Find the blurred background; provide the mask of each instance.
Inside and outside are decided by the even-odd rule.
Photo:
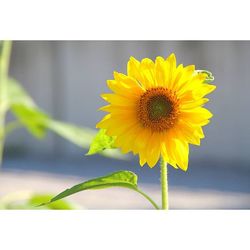
[[[189,168],[187,172],[179,171],[169,167],[170,208],[177,209],[250,209],[250,119],[249,110],[250,100],[249,96],[250,92],[249,72],[250,68],[250,42],[246,41],[14,41],[10,67],[10,75],[19,81],[42,109],[57,119],[78,125],[93,128],[105,113],[96,110],[105,103],[100,97],[101,93],[108,91],[105,80],[112,79],[113,70],[125,73],[128,59],[131,55],[140,60],[145,57],[153,59],[157,56],[167,57],[173,51],[177,57],[177,63],[186,65],[195,64],[197,69],[206,69],[212,72],[215,78],[216,91],[209,96],[210,101],[206,106],[214,115],[210,124],[204,128],[206,137],[202,142],[200,147],[191,146]],[[101,176],[116,170],[131,170],[139,175],[139,185],[153,197],[156,201],[160,202],[159,166],[152,169],[139,166],[137,157],[130,156],[126,161],[105,158],[99,155],[91,156],[83,156],[88,152],[49,132],[45,140],[39,141],[30,136],[24,128],[16,131],[7,139],[4,157],[3,170],[0,174],[0,194],[2,198],[10,192],[44,192],[57,193],[73,185],[93,177]],[[115,188],[104,190],[83,192],[68,198],[82,207],[90,209],[114,208],[119,209],[135,209],[152,208],[149,203],[132,191]]]

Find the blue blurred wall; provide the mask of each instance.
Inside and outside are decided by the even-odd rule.
[[[94,128],[97,121],[103,116],[103,112],[97,112],[98,108],[104,103],[98,95],[107,91],[106,80],[112,78],[112,71],[126,72],[126,63],[131,55],[139,59],[146,57],[154,59],[158,55],[166,57],[172,52],[176,53],[178,63],[189,64],[195,64],[198,69],[207,69],[213,72],[216,80],[217,90],[210,97],[211,101],[207,106],[214,114],[212,121],[205,129],[206,137],[202,143],[202,147],[192,148],[194,159],[208,159],[243,161],[250,164],[250,117],[249,112],[250,96],[250,42],[246,41],[177,41],[85,41],[81,42],[69,41],[18,41],[14,43],[11,64],[10,74],[20,81],[41,107],[58,119]],[[81,150],[66,141],[51,134],[43,142],[39,143],[24,131],[20,130],[11,136],[7,142],[8,149],[15,148],[28,152],[33,155],[69,155],[76,157],[82,156]]]

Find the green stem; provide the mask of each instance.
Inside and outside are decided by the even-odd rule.
[[[168,183],[167,168],[167,164],[162,157],[160,162],[161,172],[161,181],[162,197],[162,209],[164,210],[168,210]]]
[[[146,194],[140,190],[138,189],[133,189],[136,191],[146,198],[154,207],[155,209],[159,210],[159,208],[157,204]]]
[[[0,166],[1,168],[3,157],[4,146],[5,140],[5,118],[8,107],[8,103],[6,101],[7,89],[7,85],[9,66],[10,58],[12,43],[11,41],[2,41],[0,45],[1,50],[0,53]]]

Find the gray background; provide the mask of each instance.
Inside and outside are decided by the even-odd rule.
[[[126,73],[126,64],[131,54],[140,60],[145,57],[154,58],[159,55],[166,57],[172,52],[176,53],[178,63],[189,64],[195,64],[198,69],[207,69],[213,72],[217,89],[210,97],[210,102],[207,106],[214,115],[211,122],[205,129],[206,137],[200,148],[196,147],[192,155],[193,159],[211,158],[211,157],[222,160],[250,162],[249,146],[250,142],[250,124],[249,107],[250,101],[249,97],[250,91],[249,76],[250,66],[250,42],[216,41],[187,41],[102,41],[66,42],[32,41],[19,41],[14,43],[11,64],[10,74],[22,83],[27,90],[41,107],[55,118],[93,128],[104,114],[96,110],[104,103],[99,96],[102,92],[107,92],[106,79],[112,79],[112,72],[115,70]],[[18,133],[7,142],[7,146],[22,146],[23,150],[27,149],[30,154],[68,154],[77,156],[78,150],[68,142],[51,136],[42,143],[34,143],[35,139],[28,137],[23,131]]]
[[[154,58],[159,55],[165,57],[174,52],[177,57],[177,63],[190,64],[195,64],[197,69],[206,69],[211,71],[215,77],[216,91],[209,96],[210,101],[207,105],[214,115],[210,123],[204,129],[206,137],[202,142],[200,147],[191,146],[188,172],[178,171],[169,167],[169,177],[171,204],[171,208],[250,208],[250,131],[249,100],[250,89],[249,78],[250,66],[250,42],[246,41],[16,41],[13,45],[13,51],[11,59],[10,75],[20,81],[41,108],[55,118],[82,126],[94,128],[96,123],[101,119],[104,113],[96,110],[105,103],[100,97],[101,93],[108,91],[105,80],[112,79],[113,70],[126,73],[126,65],[129,57],[133,56],[140,60],[145,57]],[[137,157],[131,157],[129,161],[119,161],[98,156],[84,157],[86,149],[82,149],[51,133],[44,140],[39,142],[27,133],[24,129],[20,129],[7,138],[6,148],[3,169],[8,177],[0,176],[0,191],[7,192],[18,190],[25,187],[37,192],[50,190],[56,193],[63,190],[77,181],[69,182],[69,175],[80,179],[78,181],[106,174],[113,171],[124,169],[133,171],[138,174],[140,183],[155,197],[160,198],[159,177],[160,179],[159,166],[152,169],[145,167],[140,169]],[[142,199],[140,205],[135,198],[119,198],[125,195],[111,190],[104,194],[102,201],[97,192],[89,196],[78,196],[84,206],[89,202],[89,208],[145,208],[146,204]],[[4,185],[4,183],[16,183],[13,185]],[[105,197],[113,197],[106,202]],[[49,174],[49,176],[42,178],[43,174]],[[14,170],[14,176],[10,175]]]

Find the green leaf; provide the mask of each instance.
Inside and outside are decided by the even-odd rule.
[[[91,155],[99,153],[107,157],[115,158],[120,159],[127,159],[126,155],[123,154],[119,151],[121,150],[116,149],[114,145],[115,137],[108,136],[105,129],[100,129],[96,135],[93,139],[90,146],[88,153],[85,155]]]
[[[27,93],[21,85],[16,80],[9,78],[7,86],[7,98],[8,108],[10,108],[13,113],[17,118],[22,125],[26,127],[29,132],[37,138],[41,138],[45,136],[46,131],[46,127],[45,125],[49,118],[50,117],[43,112],[37,107],[32,99]]]
[[[43,138],[48,128],[64,138],[81,147],[88,148],[96,132],[93,130],[86,128],[81,128],[70,124],[57,121],[51,119],[48,115],[43,112],[37,107],[32,99],[18,82],[11,78],[8,83],[8,103],[11,110],[18,119],[28,130],[31,134],[38,138]]]
[[[204,70],[197,70],[195,71],[199,74],[200,73],[205,73],[207,76],[205,80],[205,83],[212,83],[214,81],[214,77],[210,71]]]
[[[92,155],[100,152],[104,150],[105,149],[110,149],[115,148],[114,145],[115,137],[108,136],[105,129],[100,129],[94,138],[90,146],[90,148],[87,154],[88,155]]]
[[[7,83],[8,85],[7,89],[8,95],[7,93],[8,103],[10,107],[13,105],[23,105],[27,107],[36,107],[35,103],[34,102],[21,85],[20,83],[19,83],[15,80],[11,78],[10,78]]]
[[[11,109],[15,116],[17,117],[21,124],[23,124],[31,134],[38,138],[42,138],[45,136],[47,129],[47,124],[50,119],[49,116],[44,113],[37,108],[35,107],[31,107],[23,105],[13,105]]]
[[[137,188],[137,175],[134,173],[130,171],[118,171],[105,176],[104,176],[90,180],[87,181],[74,186],[60,193],[56,196],[50,200],[50,202],[42,204],[40,206],[49,204],[52,202],[57,201],[63,198],[67,197],[71,195],[85,190],[96,189],[101,189],[113,187],[121,187],[130,189],[135,191],[139,193],[145,197],[156,209],[159,209],[155,202],[147,195]]]
[[[46,209],[64,210],[69,210],[76,209],[77,207],[76,205],[67,201],[63,200],[58,200],[58,201],[51,203],[47,204]],[[42,204],[40,203],[46,202],[53,198],[53,196],[49,194],[35,194],[30,197],[30,198],[27,202],[27,204],[31,207],[37,207],[37,205]]]
[[[90,189],[99,189],[112,187],[117,186],[129,188],[133,189],[137,188],[137,176],[133,173],[129,171],[120,171],[101,177],[90,180],[79,184],[74,186],[71,188],[66,190],[58,195],[52,199],[51,198],[51,202],[61,199],[78,192]]]
[[[50,119],[46,124],[47,128],[48,128],[59,135],[77,145],[80,147],[87,148],[90,144],[96,133],[96,131],[88,128],[84,128],[76,126],[66,123],[57,121]]]
[[[18,192],[14,193],[10,193],[6,195],[0,199],[0,209],[6,209],[10,210],[17,209],[30,209],[45,209],[68,210],[76,209],[81,208],[77,204],[64,200],[60,200],[42,207],[38,207],[37,205],[41,204],[41,203],[49,201],[53,196],[54,195],[43,193],[39,194],[35,194],[28,192]]]
[[[36,137],[41,138],[45,135],[48,128],[60,136],[68,140],[78,146],[83,148],[87,148],[90,144],[95,135],[96,131],[88,128],[84,128],[76,126],[66,123],[58,121],[52,119],[46,114],[37,108],[35,107],[30,107],[23,105],[13,105],[12,110],[15,115],[24,126]]]
[[[67,123],[62,122],[54,120],[50,117],[44,112],[38,108],[32,99],[23,88],[20,83],[13,79],[9,79],[8,83],[6,103],[21,124],[34,136],[38,138],[43,138],[45,135],[48,128],[60,136],[66,139],[80,147],[87,148],[91,145],[91,148],[88,154],[100,153],[106,157],[114,158],[119,159],[126,159],[126,156],[120,153],[119,149],[113,149],[112,145],[114,140],[115,139],[108,136],[102,131],[96,135],[96,131],[88,128],[80,127]],[[92,140],[94,142],[91,144]],[[104,151],[102,150],[107,149]]]

